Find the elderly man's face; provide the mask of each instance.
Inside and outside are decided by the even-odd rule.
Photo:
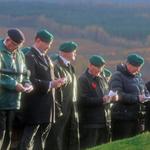
[[[75,61],[76,57],[76,50],[75,50],[72,52],[68,53],[68,58],[69,56],[70,61]]]
[[[91,64],[89,64],[88,67],[90,73],[94,76],[99,76],[103,70],[104,69],[104,65],[100,67],[97,67]]]
[[[60,52],[61,55],[69,61],[75,61],[76,57],[76,50],[75,50],[71,52]]]
[[[134,75],[138,74],[141,70],[142,66],[134,66],[128,63],[127,64],[127,68],[130,73]]]
[[[8,37],[6,40],[6,46],[10,51],[14,51],[23,45],[23,42],[18,44],[19,43],[14,42],[11,38]]]

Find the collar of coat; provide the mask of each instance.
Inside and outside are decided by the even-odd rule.
[[[60,58],[66,66],[70,65],[70,61],[69,61],[65,58],[63,56],[59,56]]]
[[[34,55],[46,66],[49,67],[53,67],[53,63],[52,62],[48,56],[49,55],[45,55],[45,57],[48,63],[47,64],[37,50],[33,47],[32,46],[31,50]]]
[[[66,65],[66,64],[60,56],[59,55],[57,60],[61,66],[68,67],[68,65]]]

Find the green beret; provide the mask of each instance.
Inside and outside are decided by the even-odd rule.
[[[52,41],[54,37],[53,36],[50,32],[45,29],[38,31],[36,35],[36,38],[39,38],[44,42],[48,43]]]
[[[112,75],[111,71],[105,68],[104,68],[103,72],[105,77],[110,77]]]
[[[90,57],[89,62],[93,65],[97,67],[100,67],[104,65],[105,64],[105,60],[100,56],[98,55],[94,55]]]
[[[25,47],[21,49],[25,56],[31,49],[31,47]]]
[[[25,40],[25,39],[24,35],[22,31],[16,28],[12,29],[9,29],[7,33],[10,38],[15,42],[19,44]]]
[[[53,61],[57,60],[57,59],[59,55],[57,53],[53,53],[55,54],[50,55],[51,60]]]
[[[144,58],[137,54],[130,54],[127,58],[127,62],[132,65],[134,66],[138,66],[136,67],[143,65],[144,63]]]
[[[65,52],[72,52],[77,49],[78,45],[77,43],[70,41],[72,42],[68,41],[70,42],[66,42],[60,45],[59,50]]]

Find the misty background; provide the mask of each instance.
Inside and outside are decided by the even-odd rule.
[[[5,37],[6,32],[8,28],[18,27],[18,28],[22,29],[26,36],[26,42],[24,46],[28,46],[32,45],[34,37],[36,31],[42,28],[47,28],[54,36],[54,43],[49,53],[57,53],[60,44],[65,41],[72,40],[79,43],[78,57],[75,63],[78,75],[85,69],[88,62],[88,58],[93,54],[97,54],[102,55],[105,59],[107,63],[107,67],[114,72],[116,64],[117,64],[125,60],[128,54],[135,52],[141,55],[145,58],[145,64],[143,68],[143,77],[147,80],[149,80],[150,68],[149,70],[150,62],[150,0],[81,0],[71,1],[73,0],[0,0],[0,38]]]

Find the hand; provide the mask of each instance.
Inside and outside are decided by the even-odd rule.
[[[119,100],[119,98],[118,93],[117,95],[111,96],[110,99],[111,102],[115,102]]]
[[[51,88],[58,88],[65,84],[65,82],[66,82],[64,78],[59,78],[59,79],[51,81]]]
[[[103,102],[105,103],[109,103],[110,101],[110,97],[108,95],[104,95],[106,96],[103,96]]]
[[[144,95],[139,95],[139,101],[142,103],[144,103],[145,99],[145,95],[143,94]]]
[[[16,91],[19,92],[24,92],[25,91],[25,87],[21,84],[19,82],[16,86]]]
[[[24,92],[29,93],[33,90],[33,86],[31,84],[27,83],[24,84],[25,90]]]
[[[108,94],[109,98],[109,99],[111,102],[115,102],[119,100],[119,96],[117,92],[118,91],[114,92],[113,90],[110,90]]]
[[[61,78],[61,79],[63,83],[64,84],[68,83],[68,81],[67,77],[65,77]]]

